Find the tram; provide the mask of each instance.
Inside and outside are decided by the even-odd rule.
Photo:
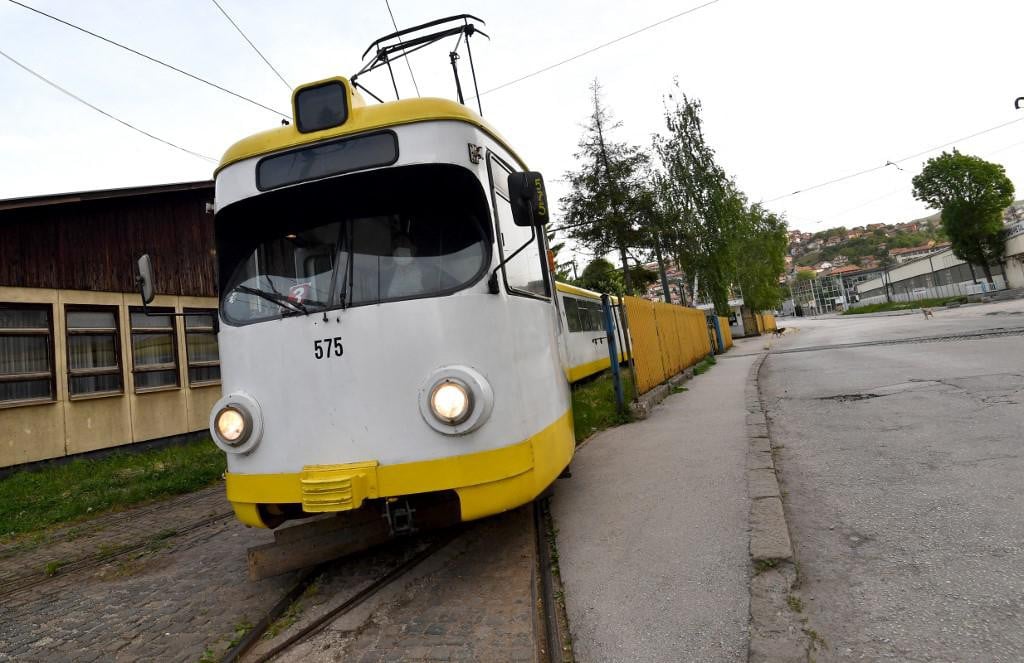
[[[533,500],[563,472],[575,453],[569,380],[598,370],[597,344],[585,339],[585,367],[573,374],[568,335],[581,336],[579,308],[563,298],[569,293],[592,302],[596,293],[572,292],[555,283],[543,229],[549,215],[543,181],[484,118],[462,103],[439,98],[413,98],[370,104],[355,76],[325,79],[297,87],[292,96],[294,122],[241,140],[228,148],[215,172],[215,234],[219,284],[219,338],[223,396],[210,413],[212,439],[227,454],[226,493],[239,520],[248,525],[273,528],[290,519],[371,509],[387,517],[395,533],[414,528],[414,513],[442,495],[455,508],[455,520],[472,520],[511,509]],[[395,59],[387,44],[418,44],[408,33],[437,22],[395,33],[375,42],[378,62]],[[138,265],[144,303],[153,298],[151,268],[145,255]],[[477,29],[462,15],[457,32],[467,40]]]

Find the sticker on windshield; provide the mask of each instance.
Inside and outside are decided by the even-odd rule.
[[[311,281],[306,283],[296,284],[290,287],[289,292],[288,299],[300,304],[310,297],[312,286]]]

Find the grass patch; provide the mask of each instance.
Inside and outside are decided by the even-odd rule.
[[[887,302],[867,305],[849,308],[843,312],[843,315],[853,315],[888,311],[909,310],[924,307],[940,307],[952,302],[967,303],[967,298],[963,296],[951,296],[953,297],[930,298],[908,302]]]
[[[693,371],[695,376],[700,375],[708,371],[717,363],[715,357],[709,354],[706,358],[694,366]]]
[[[790,593],[787,597],[787,603],[790,609],[794,612],[799,613],[803,613],[803,605],[802,600],[797,596]]]
[[[18,472],[0,481],[0,541],[12,536],[38,531],[49,526],[132,506],[153,499],[195,491],[217,480],[225,470],[225,455],[208,439],[185,444],[139,452],[123,451],[102,458],[73,460],[67,463]]]
[[[576,442],[580,443],[595,432],[631,421],[633,417],[628,413],[617,412],[613,382],[610,372],[606,372],[593,379],[574,385],[572,391],[574,429]],[[628,402],[633,393],[633,387],[631,373],[628,369],[623,368],[621,372],[622,376],[624,399]]]
[[[758,575],[776,567],[779,562],[775,559],[756,560],[754,564],[755,575]]]
[[[242,640],[255,626],[245,618],[234,626],[233,635],[227,646],[227,651],[229,651],[239,644]]]

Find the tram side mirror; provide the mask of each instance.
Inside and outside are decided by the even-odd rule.
[[[137,260],[137,274],[136,281],[139,288],[144,306],[152,302],[155,296],[154,287],[155,282],[151,260],[149,254],[144,254]]]
[[[514,221],[517,226],[542,226],[548,223],[549,217],[547,196],[546,191],[541,173],[532,171],[510,173],[507,181]]]

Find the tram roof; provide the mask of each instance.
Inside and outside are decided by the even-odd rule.
[[[591,299],[600,299],[602,295],[598,292],[583,288],[559,281],[555,283],[557,290],[567,294],[571,294]],[[614,295],[609,295],[614,303],[619,303],[619,298]]]
[[[352,104],[347,121],[340,126],[309,133],[300,133],[294,123],[258,133],[243,139],[230,146],[224,154],[215,172],[231,164],[245,159],[334,138],[361,133],[366,131],[420,122],[437,121],[459,121],[473,125],[483,130],[506,149],[525,169],[525,163],[496,129],[480,116],[462,104],[444,98],[421,98],[400,100],[367,106],[359,93],[353,93]]]

